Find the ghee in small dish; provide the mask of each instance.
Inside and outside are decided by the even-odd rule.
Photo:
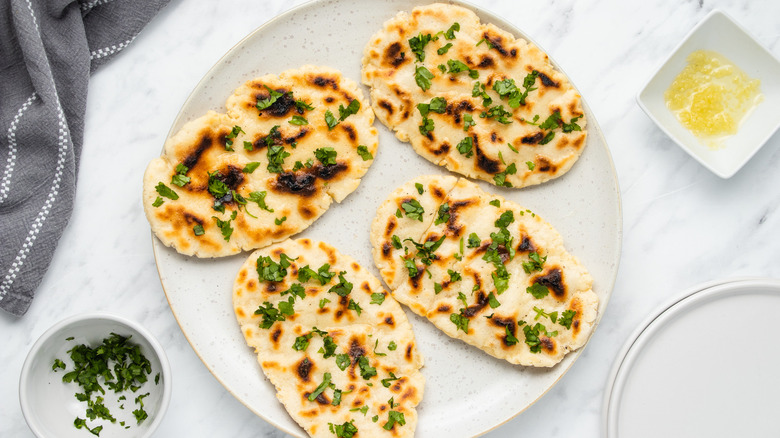
[[[674,80],[664,95],[666,105],[681,123],[705,144],[714,149],[722,147],[724,139],[737,133],[740,125],[761,101],[763,97],[760,91],[760,81],[752,78],[722,55],[714,51],[698,50],[691,53],[687,58],[688,64]]]

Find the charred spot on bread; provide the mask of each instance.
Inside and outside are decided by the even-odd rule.
[[[292,172],[283,172],[279,174],[272,184],[274,189],[280,192],[284,192],[298,195],[306,197],[310,196],[317,192],[316,181],[317,177],[308,168],[306,171]]]
[[[328,77],[324,75],[317,75],[310,81],[316,86],[324,88],[329,87],[334,90],[338,90],[339,89],[337,80],[331,77]]]
[[[302,381],[307,382],[311,379],[309,375],[312,368],[312,364],[308,357],[304,357],[298,364],[296,368],[298,376]]]
[[[551,163],[547,158],[543,157],[538,157],[536,161],[537,170],[541,172],[554,172],[557,170],[557,166]]]
[[[183,211],[183,216],[185,220],[188,225],[199,224],[197,225],[202,225],[205,223],[202,219],[187,211]]]
[[[450,146],[447,142],[443,142],[436,148],[432,143],[428,148],[434,155],[438,156],[443,154],[447,154],[450,150]]]
[[[366,351],[362,345],[361,346],[360,340],[354,337],[350,341],[350,346],[348,352],[349,356],[352,358],[352,362],[355,363],[360,357],[365,355]]]
[[[405,56],[405,52],[399,42],[394,42],[386,48],[384,55],[383,62],[395,68],[397,68],[401,65],[408,61]]]
[[[282,88],[274,90],[282,95],[276,99],[276,101],[266,108],[260,111],[260,114],[266,113],[273,117],[284,117],[289,113],[291,109],[295,108],[295,101],[291,95],[293,94]],[[270,98],[269,94],[262,97],[258,94],[258,101]]]
[[[477,303],[471,306],[466,307],[461,313],[464,317],[471,318],[488,305],[489,301],[488,295],[487,295],[482,291],[480,290],[477,297]]]
[[[487,157],[482,150],[479,145],[478,137],[476,134],[472,136],[473,140],[473,146],[475,154],[477,158],[477,166],[481,169],[490,174],[495,174],[499,172],[500,166],[500,161]]]
[[[513,48],[511,52],[506,49],[503,44],[503,38],[498,35],[492,35],[488,32],[484,32],[482,36],[489,43],[489,47],[496,50],[501,56],[506,57],[516,57],[517,53],[516,49]]]
[[[517,248],[517,252],[536,252],[536,247],[527,235],[523,234],[520,240],[520,242]]]
[[[299,141],[309,133],[310,131],[309,127],[304,126],[297,132],[293,135],[288,137],[283,137],[281,141],[287,144],[291,144]]]
[[[535,132],[537,133],[527,135],[521,138],[521,143],[524,144],[538,144],[544,137],[544,135],[542,131]]]
[[[386,100],[382,99],[377,102],[377,103],[380,108],[382,108],[387,111],[388,115],[392,115],[394,113],[394,109],[391,103]]]
[[[482,56],[479,63],[478,62],[478,67],[483,68],[487,68],[495,66],[495,62],[492,57],[491,57],[487,55],[482,55]]]
[[[546,87],[559,88],[561,84],[553,80],[543,72],[539,72],[538,76],[542,84]]]
[[[195,149],[191,152],[182,160],[182,164],[188,168],[193,169],[197,163],[201,156],[214,142],[213,138],[207,132],[201,135],[200,141]]]
[[[346,122],[341,122],[338,126],[347,133],[348,136],[351,141],[355,141],[357,139],[357,135],[354,127],[350,124]]]
[[[384,320],[384,323],[392,327],[393,326],[395,325],[395,322],[392,315],[388,315]]]
[[[566,297],[566,287],[563,280],[563,275],[561,269],[557,267],[552,267],[545,274],[534,277],[533,281],[547,287],[556,298],[560,300]]]
[[[390,254],[392,250],[392,246],[391,243],[387,242],[384,242],[382,246],[382,253],[385,258],[389,257]]]
[[[391,236],[393,232],[397,225],[397,222],[394,216],[391,216],[388,221],[385,231],[385,236]]]
[[[333,178],[339,174],[350,169],[347,163],[343,161],[338,161],[336,164],[328,165],[327,166],[319,164],[311,168],[316,172],[316,176],[324,180],[329,180]]]

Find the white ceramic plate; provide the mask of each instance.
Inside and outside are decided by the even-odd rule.
[[[780,409],[780,373],[780,352],[777,348],[777,325],[775,316],[780,312],[780,280],[753,279],[716,284],[690,290],[652,315],[629,339],[615,364],[605,396],[605,425],[607,438],[624,437],[640,438],[659,437],[673,438],[697,436],[718,437],[754,436],[777,436],[776,416]]]
[[[749,33],[721,11],[714,10],[697,25],[661,66],[637,96],[638,104],[658,126],[684,150],[708,169],[722,178],[731,178],[761,148],[780,126],[780,61],[751,37]],[[727,138],[722,148],[713,149],[703,143],[681,124],[666,106],[664,99],[664,93],[687,64],[687,56],[695,50],[708,50],[720,53],[743,70],[752,78],[760,80],[763,100],[747,118],[736,134]]]
[[[245,38],[215,65],[193,91],[171,129],[171,135],[185,123],[211,109],[224,112],[224,101],[243,81],[269,73],[276,73],[305,64],[324,64],[338,69],[358,83],[363,46],[385,21],[399,12],[426,3],[422,0],[366,1],[333,0],[309,3],[280,15]],[[413,325],[420,350],[426,361],[423,372],[427,380],[424,398],[419,407],[417,435],[422,438],[442,436],[471,436],[482,434],[519,414],[550,389],[574,362],[581,352],[570,353],[559,365],[550,369],[523,368],[491,357],[441,333],[426,320],[406,312]],[[274,387],[266,380],[251,349],[246,346],[232,310],[232,282],[247,254],[209,261],[179,255],[153,238],[153,246],[161,280],[172,310],[190,344],[216,378],[243,404],[273,425],[294,436],[306,436],[276,400]],[[536,212],[555,226],[564,237],[568,250],[579,258],[595,278],[594,289],[600,298],[600,315],[604,311],[613,286],[620,257],[622,226],[618,183],[607,145],[594,117],[586,105],[589,135],[585,152],[569,173],[545,185],[520,190],[500,189],[481,182],[488,192],[498,192]],[[418,175],[447,173],[416,154],[409,145],[400,143],[389,130],[377,122],[380,146],[374,162],[358,189],[339,205],[335,205],[300,236],[328,242],[379,276],[371,258],[369,228],[377,207],[395,187]],[[485,21],[492,22],[520,36],[526,36],[499,17],[466,4]]]

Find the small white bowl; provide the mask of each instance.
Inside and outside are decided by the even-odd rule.
[[[689,154],[705,167],[722,178],[730,178],[761,148],[780,126],[780,62],[741,27],[723,12],[714,9],[693,29],[637,95],[638,104],[660,128]],[[679,122],[665,104],[664,93],[687,63],[686,58],[695,50],[710,50],[720,53],[744,71],[752,78],[761,80],[760,89],[764,99],[747,118],[736,134],[726,139],[723,148],[713,149],[704,144]]]
[[[147,382],[135,393],[128,390],[118,394],[107,388],[104,397],[104,403],[116,419],[116,423],[101,419],[87,420],[90,427],[103,425],[100,438],[126,438],[149,437],[160,423],[169,404],[171,392],[171,374],[169,362],[161,345],[148,331],[136,323],[120,317],[104,313],[92,313],[70,317],[56,324],[45,332],[32,347],[24,363],[20,379],[19,394],[22,411],[29,426],[37,437],[84,438],[94,436],[85,429],[78,429],[73,425],[76,417],[85,419],[87,404],[76,399],[74,394],[83,390],[76,382],[65,383],[61,380],[65,373],[73,370],[73,363],[67,351],[80,344],[94,346],[98,345],[113,332],[124,337],[131,336],[130,341],[140,346],[142,354],[150,361],[152,369]],[[135,403],[136,396],[147,393],[151,394],[142,400],[148,416],[139,426],[132,412],[140,406]],[[52,371],[52,366],[56,357],[67,364],[67,370]],[[118,423],[123,420],[130,428],[125,428]],[[126,400],[122,401],[116,399],[124,393]],[[159,383],[155,384],[155,376],[159,372]],[[118,407],[123,403],[124,409]]]

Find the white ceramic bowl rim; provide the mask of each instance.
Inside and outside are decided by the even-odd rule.
[[[29,427],[38,437],[44,437],[43,433],[34,419],[33,413],[34,409],[28,397],[25,384],[29,379],[33,358],[37,356],[45,342],[62,329],[79,321],[96,320],[102,319],[116,322],[132,329],[139,333],[151,346],[160,363],[161,368],[160,373],[163,377],[162,397],[159,409],[147,430],[146,436],[150,436],[156,429],[162,420],[170,402],[172,385],[170,365],[166,354],[161,344],[148,330],[139,324],[124,317],[106,312],[91,312],[71,316],[58,322],[45,331],[32,346],[25,359],[20,376],[19,389],[19,398],[22,412]]]

